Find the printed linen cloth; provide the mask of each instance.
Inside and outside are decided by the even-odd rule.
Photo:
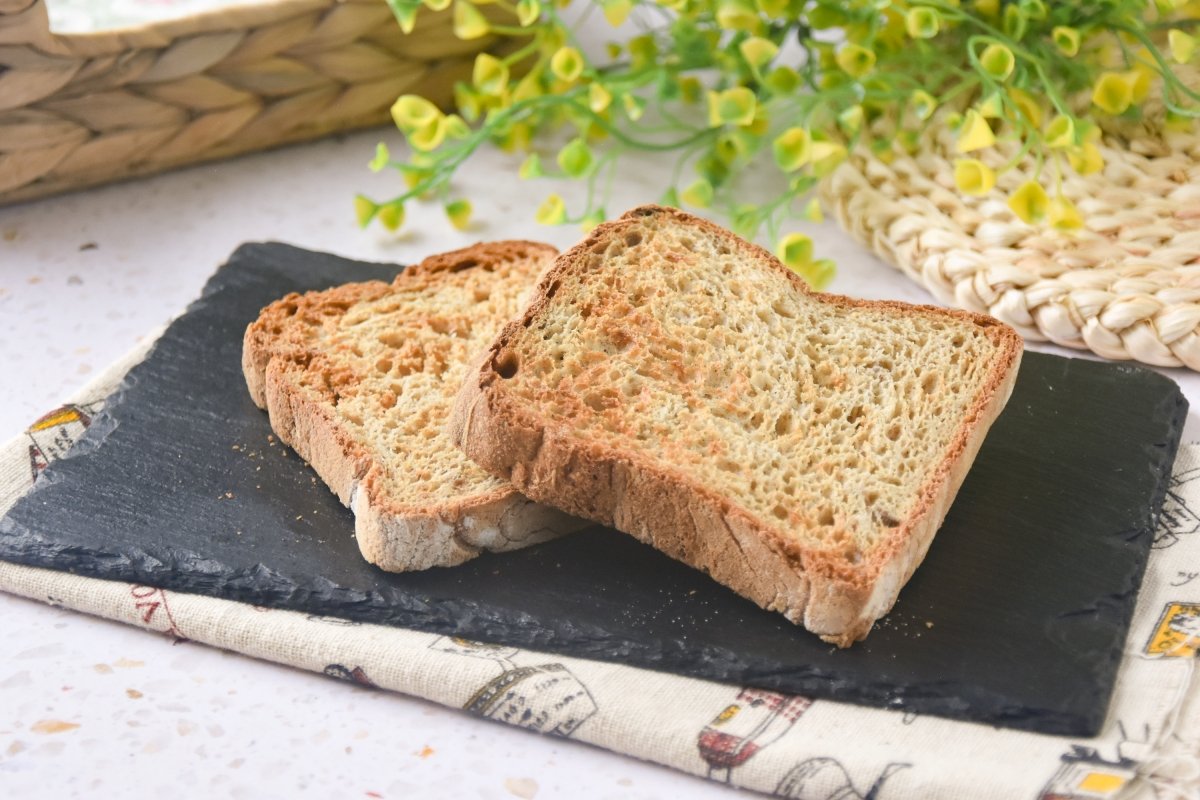
[[[420,697],[539,732],[582,741],[734,785],[803,800],[923,800],[950,799],[1107,800],[1113,798],[1200,798],[1200,682],[1193,673],[1200,646],[1200,444],[1181,447],[1121,666],[1117,688],[1101,736],[1086,740],[1047,736],[753,689],[529,650],[280,610],[269,611],[230,601],[0,562],[0,590],[334,677]],[[31,487],[41,469],[69,450],[129,367],[144,357],[148,344],[115,365],[73,399],[0,448],[0,515]]]

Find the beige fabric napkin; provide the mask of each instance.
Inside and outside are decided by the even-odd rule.
[[[0,562],[0,590],[334,677],[412,695],[539,732],[582,741],[734,785],[803,800],[963,800],[1109,800],[1113,798],[1200,798],[1200,683],[1194,666],[1200,650],[1200,445],[1182,446],[1122,662],[1116,691],[1102,735],[1088,740],[1052,737],[680,677],[647,670],[326,617],[255,607],[235,602]],[[68,450],[127,370],[145,356],[149,343],[110,368],[73,399],[0,448],[0,515],[31,487],[39,469]]]

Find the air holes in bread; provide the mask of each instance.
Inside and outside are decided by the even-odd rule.
[[[512,378],[517,374],[519,365],[517,356],[512,351],[504,351],[496,356],[493,363],[493,369],[501,378],[507,380]]]

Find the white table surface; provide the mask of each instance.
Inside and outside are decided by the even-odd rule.
[[[159,636],[0,593],[0,797],[367,797],[710,798],[733,796],[735,790],[581,744],[542,737],[401,695],[363,690],[326,678]],[[518,158],[492,150],[478,155],[456,185],[474,203],[478,222],[465,232],[452,230],[436,204],[412,204],[402,234],[356,228],[350,202],[356,190],[384,197],[398,191],[399,176],[366,171],[376,141],[384,137],[399,149],[394,133],[373,131],[0,210],[0,436],[13,436],[186,306],[225,257],[243,241],[276,240],[366,260],[412,262],[429,253],[494,238],[533,238],[568,246],[581,235],[575,227],[544,228],[533,222],[533,211],[554,184],[516,180]],[[930,303],[930,295],[862,249],[828,222],[815,228],[819,254],[837,258],[840,272],[831,290],[851,295]],[[625,168],[609,207],[613,214],[661,195],[664,165],[649,157]],[[1200,403],[1200,375],[1171,369],[1193,405]],[[40,719],[62,719],[80,727],[57,734],[36,733],[31,726]],[[1184,438],[1197,439],[1200,425],[1192,414]],[[569,204],[580,189],[560,186]]]

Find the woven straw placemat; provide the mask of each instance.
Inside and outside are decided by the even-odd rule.
[[[954,178],[955,135],[948,125],[930,125],[915,156],[896,149],[894,160],[887,164],[860,148],[822,184],[823,199],[849,233],[949,305],[990,314],[1015,327],[1028,339],[1088,350],[1110,359],[1131,359],[1158,366],[1200,368],[1200,134],[1160,131],[1148,126],[1111,132],[1100,145],[1107,165],[1102,172],[1083,177],[1064,169],[1061,188],[1086,218],[1082,230],[1062,232],[1023,223],[1006,204],[1007,194],[1034,175],[1032,158],[999,176],[994,190],[984,197],[968,197],[955,188]],[[1015,147],[1001,146],[979,158],[997,170],[1015,155]],[[1040,180],[1053,197],[1055,170],[1047,165]]]
[[[385,123],[390,106],[401,93],[415,90],[445,107],[451,102],[453,81],[469,76],[475,54],[496,44],[494,35],[463,42],[453,34],[451,12],[421,12],[414,35],[404,35],[384,0],[259,0],[180,19],[102,32],[62,35],[51,32],[45,0],[0,0],[0,205],[316,137],[336,131]],[[509,13],[492,4],[484,9],[492,16]]]

